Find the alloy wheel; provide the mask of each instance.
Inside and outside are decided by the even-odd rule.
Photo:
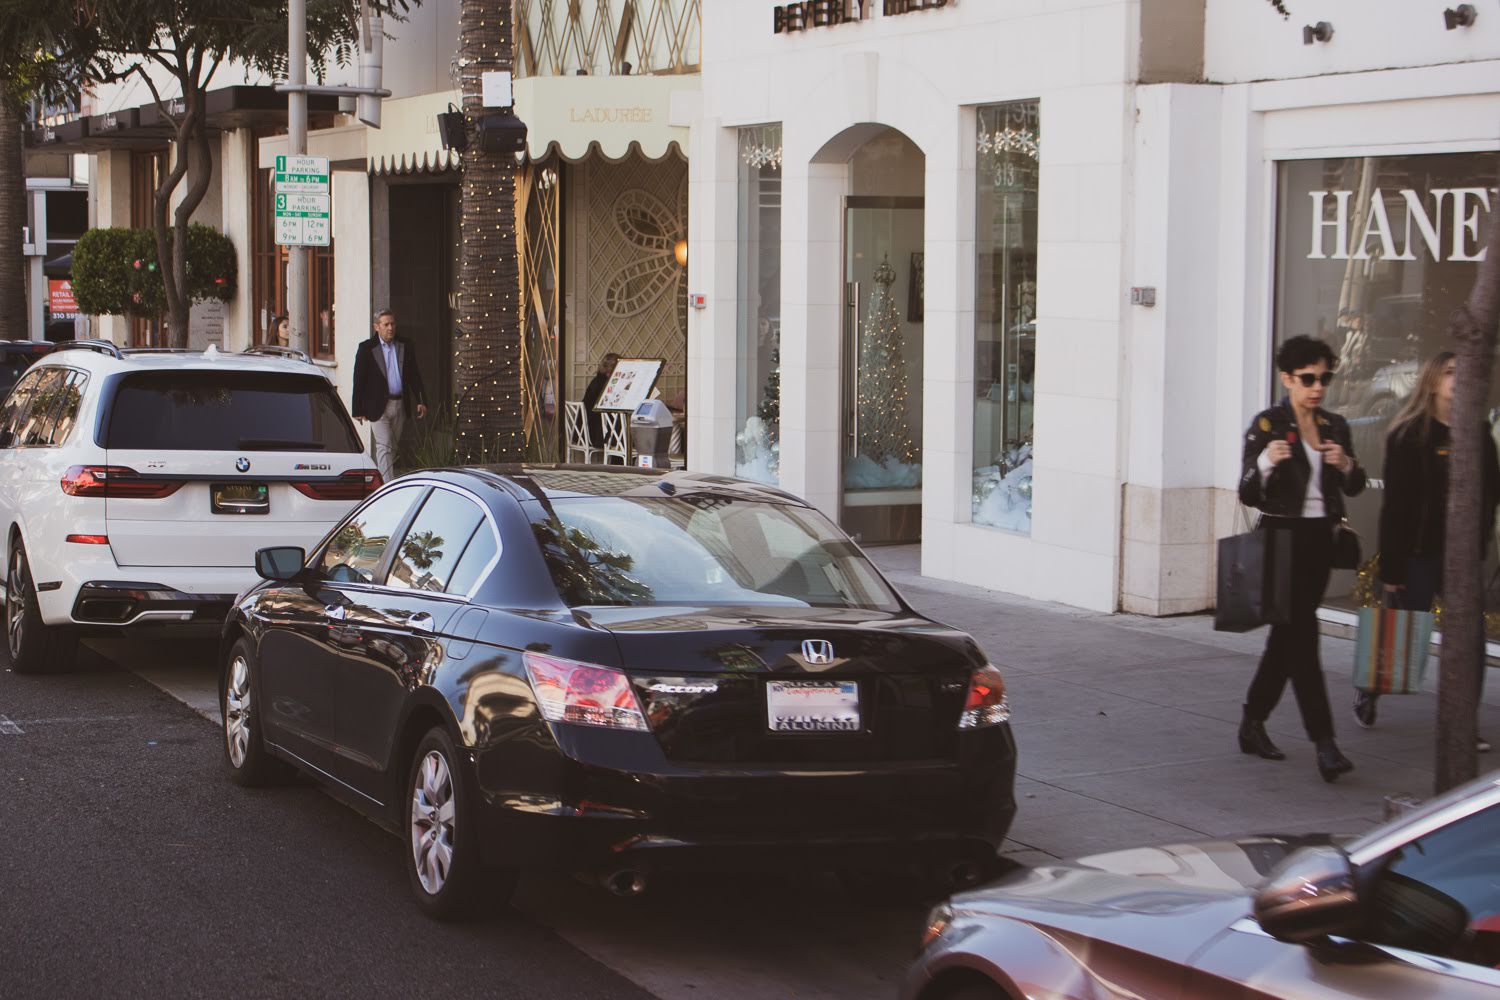
[[[424,890],[431,895],[439,894],[447,882],[453,859],[454,822],[456,807],[451,773],[443,754],[431,749],[424,758],[413,786],[410,819],[410,833],[412,850],[417,876]]]
[[[229,680],[226,686],[224,715],[226,747],[232,764],[236,769],[244,765],[249,749],[251,717],[251,695],[249,666],[244,656],[236,655],[232,661]]]
[[[7,579],[6,610],[6,620],[8,647],[12,659],[19,657],[22,646],[25,614],[26,609],[24,586],[22,579],[20,550],[12,551]]]

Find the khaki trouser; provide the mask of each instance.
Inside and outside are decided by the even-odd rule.
[[[389,399],[381,418],[370,422],[372,445],[372,453],[378,469],[384,481],[388,482],[395,477],[394,468],[395,453],[400,441],[405,417],[403,400],[398,399]]]

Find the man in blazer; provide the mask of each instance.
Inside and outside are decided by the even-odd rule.
[[[394,456],[407,418],[414,407],[417,420],[426,416],[425,394],[414,350],[408,340],[396,337],[394,312],[386,308],[376,315],[373,335],[357,349],[354,365],[352,412],[358,422],[370,421],[373,444],[373,456],[383,479],[388,481],[394,478]]]

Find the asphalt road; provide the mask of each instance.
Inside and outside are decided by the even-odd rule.
[[[0,671],[0,993],[0,997],[358,997],[647,998],[651,995],[583,953],[535,920],[507,908],[485,922],[460,926],[434,924],[408,903],[399,842],[305,782],[275,789],[243,790],[223,778],[217,730],[189,708],[103,656],[86,654],[81,670],[56,676],[28,677]]]

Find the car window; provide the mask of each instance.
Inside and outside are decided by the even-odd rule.
[[[45,370],[31,371],[21,379],[9,395],[0,411],[0,446],[13,447],[16,441],[16,433],[27,411],[32,396]]]
[[[498,543],[494,532],[487,525],[481,524],[464,550],[448,583],[448,593],[467,594],[471,592],[482,574],[490,564],[498,552]]]
[[[363,447],[331,384],[322,375],[260,371],[159,370],[130,373],[122,377],[110,409],[104,447],[111,449],[218,451],[323,451],[333,453],[359,453]]]
[[[605,497],[555,500],[551,505],[552,516],[533,521],[534,531],[558,591],[568,605],[755,604],[897,610],[901,605],[858,549],[820,513],[792,505],[703,496],[672,498]]]
[[[54,367],[45,370],[34,392],[28,412],[17,434],[17,444],[26,447],[50,445],[50,432],[55,423],[55,416],[62,399],[70,374],[67,369]]]
[[[1372,881],[1369,896],[1369,925],[1362,937],[1368,941],[1491,966],[1500,964],[1500,806],[1494,806],[1441,828],[1400,848],[1391,855]]]
[[[477,531],[490,534],[481,508],[471,500],[453,492],[437,488],[432,491],[415,518],[396,553],[386,581],[387,586],[438,592],[444,592],[461,558]]]
[[[88,377],[87,373],[74,370],[70,370],[69,378],[62,390],[58,405],[53,415],[53,422],[48,435],[48,443],[54,446],[64,444],[76,423]]]
[[[371,583],[392,536],[415,501],[426,487],[413,485],[396,489],[381,495],[356,512],[330,536],[319,564],[322,574],[332,581]]]

